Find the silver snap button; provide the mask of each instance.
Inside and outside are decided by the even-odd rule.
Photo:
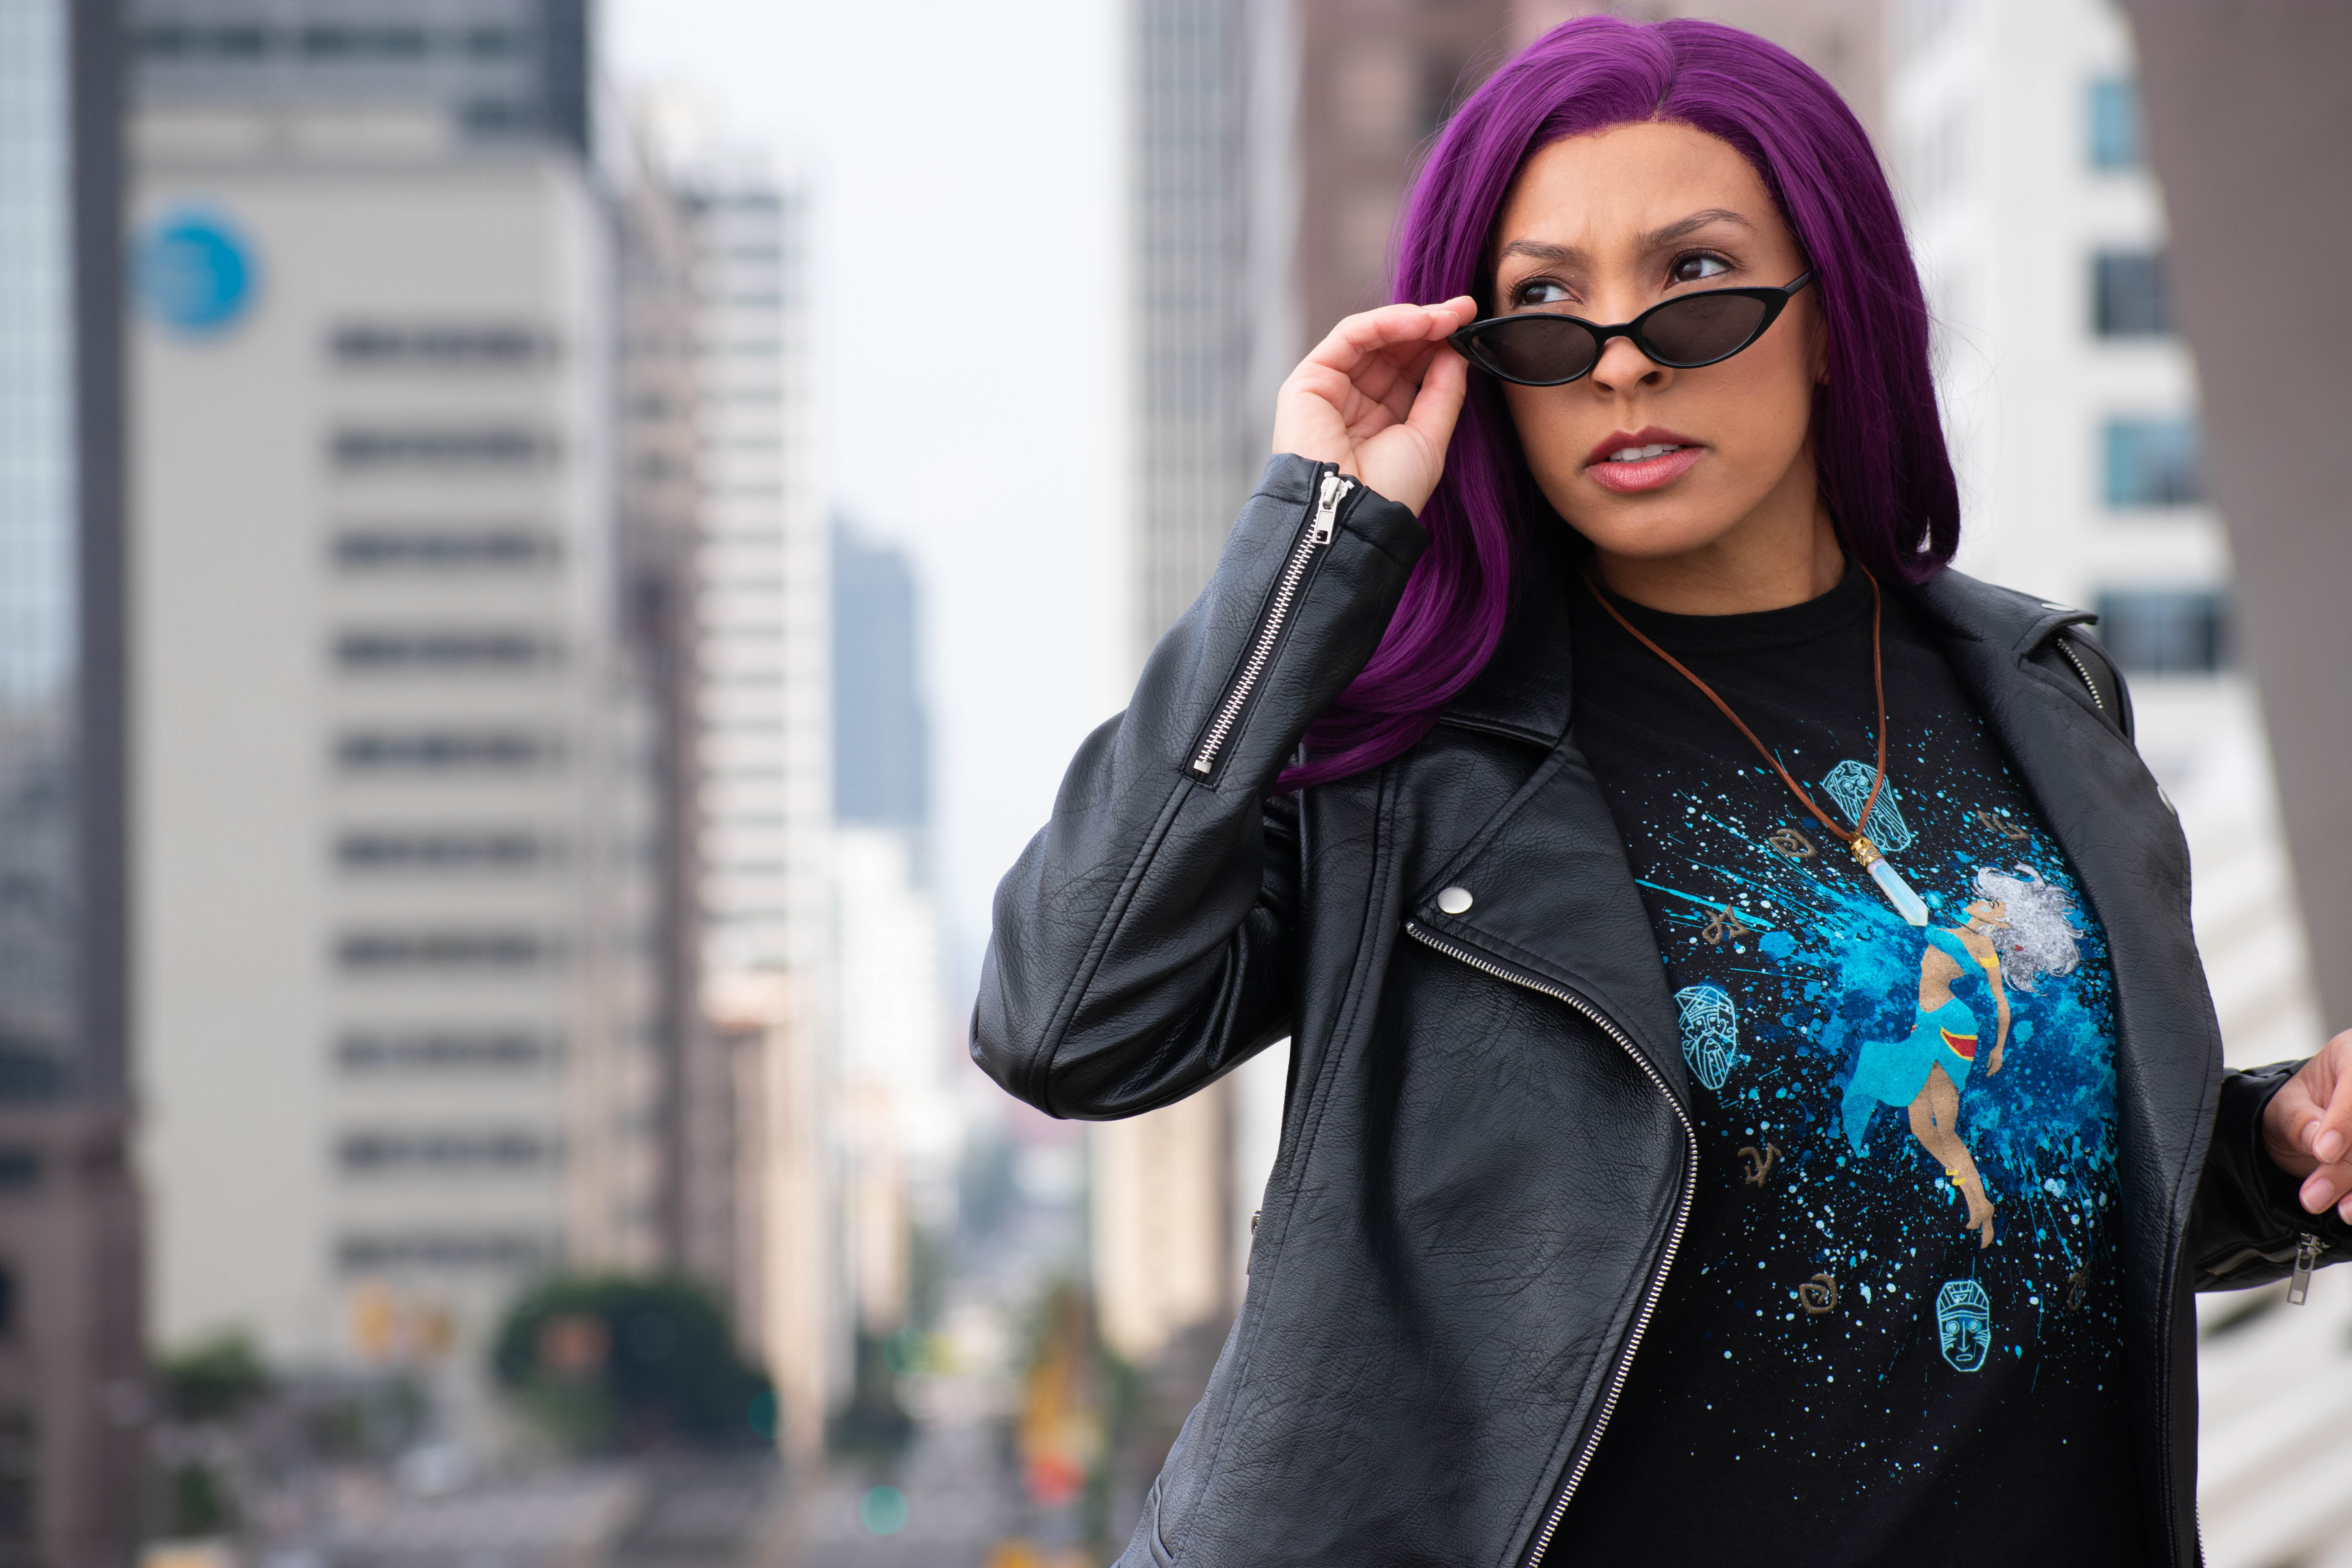
[[[1438,892],[1436,902],[1440,910],[1449,915],[1459,915],[1468,911],[1474,901],[1472,894],[1465,889],[1454,885]]]

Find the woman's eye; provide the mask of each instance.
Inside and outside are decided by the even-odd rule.
[[[1530,279],[1517,286],[1512,293],[1514,306],[1526,307],[1563,304],[1570,301],[1570,291],[1562,285],[1551,279]]]
[[[1731,264],[1721,257],[1709,254],[1693,254],[1678,258],[1670,268],[1669,281],[1677,284],[1697,281],[1728,273],[1733,269]]]

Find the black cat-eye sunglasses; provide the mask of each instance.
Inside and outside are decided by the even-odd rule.
[[[1601,325],[1571,316],[1538,311],[1498,316],[1475,321],[1451,334],[1447,341],[1470,362],[1503,380],[1533,387],[1572,384],[1593,370],[1609,339],[1624,336],[1654,364],[1677,369],[1698,368],[1726,360],[1759,341],[1790,300],[1812,280],[1810,270],[1784,287],[1733,288],[1698,292],[1664,301],[1622,325]]]

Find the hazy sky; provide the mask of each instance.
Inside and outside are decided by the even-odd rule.
[[[1024,0],[1014,7],[931,0],[604,0],[603,41],[607,72],[624,89],[698,98],[741,141],[772,150],[780,168],[805,170],[816,195],[823,486],[852,519],[914,553],[929,615],[926,653],[946,889],[969,973],[994,880],[1045,817],[1062,767],[1083,733],[1122,705],[1122,417],[1118,98],[1120,37],[1117,0]]]

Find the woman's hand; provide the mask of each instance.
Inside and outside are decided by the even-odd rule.
[[[2334,1203],[2342,1219],[2352,1224],[2352,1029],[2337,1035],[2272,1097],[2264,1111],[2263,1144],[2272,1161],[2289,1175],[2303,1179],[2299,1197],[2305,1210],[2317,1215]]]
[[[1475,302],[1465,295],[1434,306],[1393,305],[1344,318],[1288,376],[1277,396],[1272,449],[1336,465],[1377,493],[1419,514],[1437,484],[1466,386],[1467,364],[1444,340],[1475,317]]]

